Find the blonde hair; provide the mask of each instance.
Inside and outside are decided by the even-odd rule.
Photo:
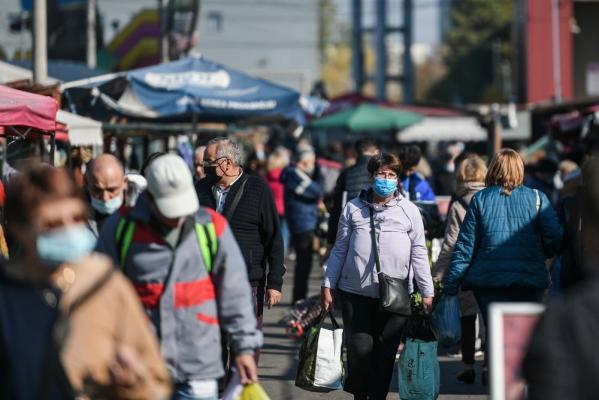
[[[487,174],[487,168],[483,160],[479,156],[475,154],[471,154],[466,157],[460,164],[457,173],[457,180],[459,183],[478,182],[484,182]]]
[[[485,181],[486,186],[499,185],[503,187],[501,193],[509,196],[516,187],[522,185],[524,177],[524,164],[520,155],[512,149],[507,148],[499,151],[493,158],[489,166]]]

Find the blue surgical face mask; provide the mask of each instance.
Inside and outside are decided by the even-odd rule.
[[[92,232],[87,228],[85,224],[79,224],[63,228],[58,228],[41,234],[37,237],[36,244],[38,256],[45,264],[51,267],[56,267],[66,262],[72,263],[77,261],[90,254],[96,245],[96,239]]]
[[[94,209],[98,212],[102,214],[110,215],[117,211],[121,206],[123,202],[123,197],[124,196],[120,195],[106,202],[105,202],[93,197],[91,199],[91,204]]]
[[[372,187],[375,193],[379,196],[385,198],[393,194],[397,189],[397,179],[387,179],[375,177]]]

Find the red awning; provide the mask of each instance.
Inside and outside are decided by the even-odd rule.
[[[56,128],[56,123],[57,103],[52,97],[44,96],[30,93],[0,85],[0,126],[23,126],[32,128],[43,131],[54,131]]]

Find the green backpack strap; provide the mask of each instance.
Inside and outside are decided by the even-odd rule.
[[[212,272],[213,263],[218,250],[218,242],[214,223],[211,222],[204,225],[199,223],[195,223],[194,228],[206,269],[209,274]],[[132,243],[136,226],[135,221],[123,218],[118,221],[115,237],[119,255],[119,264],[124,270],[126,258]]]
[[[212,271],[214,261],[218,248],[217,238],[214,223],[211,222],[205,225],[198,223],[195,224],[195,230],[199,245],[207,272],[210,274]]]
[[[119,264],[122,269],[126,268],[125,267],[125,263],[128,252],[132,243],[136,225],[135,221],[125,218],[121,218],[118,223],[115,236],[119,258]]]

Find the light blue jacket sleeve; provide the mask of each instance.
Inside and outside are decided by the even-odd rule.
[[[350,203],[347,203],[340,217],[335,243],[328,259],[324,265],[324,276],[322,286],[325,287],[335,289],[337,285],[340,275],[343,269],[348,251],[350,238],[352,233],[351,231],[352,227],[351,220]]]
[[[543,242],[543,249],[547,258],[550,258],[556,255],[560,251],[562,242],[563,231],[556,213],[547,197],[542,191],[537,191],[541,197],[540,229]]]
[[[455,245],[452,261],[446,274],[444,280],[443,292],[448,295],[457,295],[463,278],[467,271],[475,255],[477,241],[476,239],[480,216],[479,210],[480,206],[477,196],[475,195],[471,202],[463,223],[461,227],[459,236]]]

